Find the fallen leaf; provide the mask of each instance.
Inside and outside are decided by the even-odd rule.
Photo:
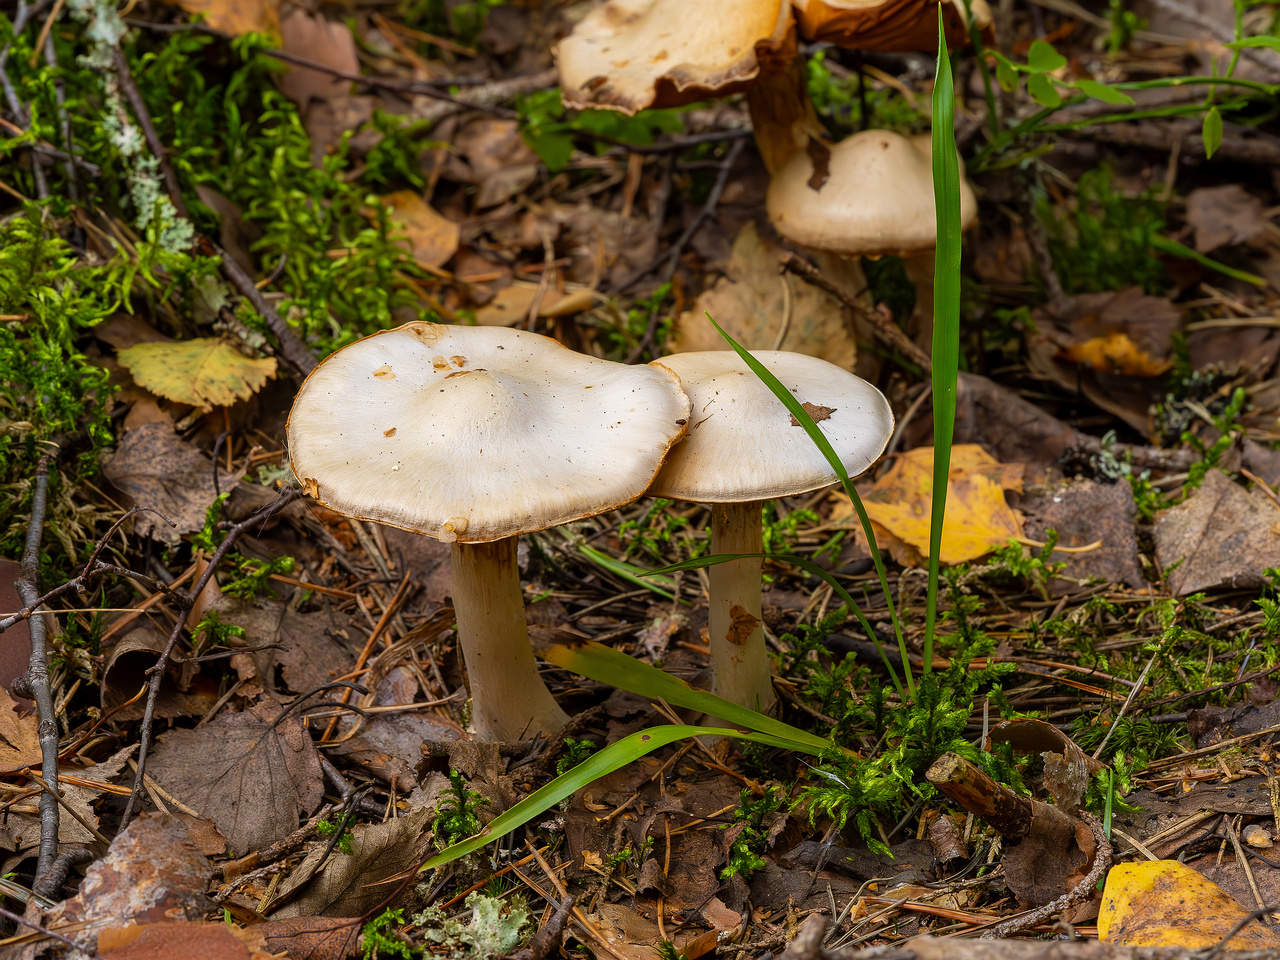
[[[289,957],[310,960],[344,960],[362,955],[359,946],[363,924],[359,918],[331,918],[315,916],[270,920],[256,927],[273,950],[285,950]]]
[[[1004,489],[1021,491],[1021,465],[998,463],[976,445],[963,444],[953,447],[948,481],[947,506],[940,558],[943,563],[954,564],[976,559],[1022,535],[1021,520],[1005,501]],[[880,545],[901,551],[901,543],[927,558],[929,548],[933,458],[933,447],[921,447],[899,456],[890,470],[862,497],[871,521],[890,536]]]
[[[726,349],[724,341],[706,319],[707,312],[736,340],[749,350],[779,349],[820,357],[851,371],[857,355],[855,339],[847,308],[834,297],[792,275],[780,273],[781,246],[760,236],[755,224],[749,221],[737,234],[725,276],[700,295],[693,308],[678,316],[673,333],[672,352],[682,352]],[[855,260],[841,261],[821,262],[825,274],[843,288],[857,291],[865,285]]]
[[[156,923],[105,929],[99,933],[98,950],[105,960],[231,960],[275,960],[277,955],[269,952],[259,928],[239,928],[223,922],[188,922]]]
[[[282,50],[350,76],[359,76],[360,66],[355,40],[347,24],[294,7],[281,24]],[[281,90],[304,114],[313,100],[326,101],[347,97],[353,81],[333,76],[329,73],[305,67],[288,66],[280,80]]]
[[[1075,554],[1055,553],[1050,556],[1053,563],[1066,562],[1061,577],[1052,578],[1045,588],[1052,597],[1084,590],[1083,582],[1099,580],[1105,583],[1121,583],[1137,591],[1148,587],[1139,558],[1135,530],[1136,508],[1131,487],[1127,482],[1101,483],[1088,480],[1078,480],[1053,486],[1041,494],[1024,498],[1020,506],[1025,516],[1024,529],[1027,537],[1044,542],[1050,529],[1057,531],[1061,547],[1083,547],[1101,540],[1101,546],[1088,552]]]
[[[391,220],[408,239],[413,256],[422,265],[433,268],[440,268],[456,253],[459,243],[459,225],[447,219],[425,202],[421,195],[411,190],[401,190],[381,198],[392,207]]]
[[[0,773],[13,773],[30,766],[41,767],[41,753],[38,735],[38,719],[34,713],[18,713],[15,702],[6,689],[0,687]]]
[[[476,324],[486,326],[511,326],[526,320],[540,289],[539,284],[522,281],[518,281],[499,291],[490,302],[476,311]],[[538,309],[539,317],[562,316],[587,309],[594,305],[595,297],[591,290],[576,287],[560,293],[552,289],[544,290]]]
[[[1195,229],[1195,250],[1206,254],[1222,246],[1247,243],[1267,233],[1268,225],[1263,202],[1249,193],[1238,182],[1220,186],[1199,188],[1192,191],[1186,197],[1186,222]]]
[[[202,728],[174,730],[161,735],[147,769],[158,784],[214,822],[236,855],[268,845],[296,829],[299,816],[313,812],[324,793],[319,756],[306,730],[294,714],[282,719],[279,705],[267,700],[242,713],[225,713]]]
[[[145,924],[184,919],[200,921],[213,906],[204,893],[214,868],[190,843],[185,825],[174,817],[143,813],[112,841],[106,856],[89,866],[77,894],[52,909],[44,922],[55,928],[68,924],[86,924],[69,936],[82,947],[92,949],[101,930],[133,922]]]
[[[278,36],[280,32],[279,0],[164,0],[190,14],[197,15],[203,14],[205,22],[212,29],[235,36],[251,33],[261,33]]]
[[[29,667],[30,651],[30,639],[28,621],[22,619],[5,631],[0,646],[0,687],[7,691],[15,678],[25,675]],[[0,559],[0,617],[8,616],[22,609],[24,605],[14,584],[20,575],[19,564],[10,560]],[[26,700],[20,700],[21,705],[31,704]]]
[[[334,849],[325,859],[327,843],[317,844],[281,887],[279,894],[282,898],[301,887],[306,888],[274,914],[273,919],[304,917],[321,914],[339,917],[361,916],[387,899],[396,889],[394,878],[407,871],[411,872],[426,859],[428,846],[426,835],[432,811],[423,807],[406,815],[379,824],[359,825],[351,830],[351,854]]]
[[[1168,584],[1176,597],[1222,587],[1230,589],[1251,589],[1263,586],[1265,569],[1280,566],[1280,533],[1275,529],[1280,513],[1275,504],[1259,488],[1247,491],[1217,468],[1207,472],[1201,487],[1182,503],[1166,511],[1157,519],[1154,532],[1156,558],[1161,568],[1168,571]]]
[[[1146,354],[1125,332],[1113,331],[1103,336],[1092,338],[1068,347],[1062,352],[1061,357],[1074,363],[1085,364],[1102,373],[1139,377],[1158,377],[1166,373],[1172,366],[1172,359],[1157,360]]]
[[[130,372],[136,383],[153,393],[176,402],[199,407],[207,412],[216,406],[227,407],[252,396],[275,374],[277,365],[274,357],[257,358],[247,357],[221,338],[197,338],[185,341],[141,343],[120,352],[117,358]]]
[[[211,461],[162,422],[143,425],[124,434],[113,456],[102,467],[107,479],[138,506],[157,511],[165,520],[151,513],[139,513],[133,520],[135,530],[143,536],[175,544],[182,534],[194,533],[202,528],[207,508],[216,496]],[[172,528],[165,519],[175,524]]]
[[[1113,866],[1108,874],[1097,924],[1099,939],[1104,942],[1129,946],[1180,947],[1191,950],[1216,946],[1249,912],[1221,888],[1190,867],[1176,861],[1163,860]],[[1254,922],[1236,934],[1226,946],[1231,950],[1259,950],[1280,948],[1280,933]]]

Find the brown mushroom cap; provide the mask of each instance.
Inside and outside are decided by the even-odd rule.
[[[593,9],[555,49],[564,103],[574,109],[605,108],[632,114],[647,108],[676,106],[746,90],[763,75],[778,74],[797,53],[790,5],[786,0],[723,0],[695,2],[688,0],[609,0]]]
[[[291,465],[300,482],[316,499],[342,514],[379,521],[447,541],[486,542],[603,513],[640,497],[656,473],[670,445],[683,436],[690,403],[670,371],[651,366],[630,366],[575,353],[547,336],[500,327],[469,327],[417,322],[365,338],[329,356],[303,383],[287,423]]]
[[[770,181],[766,203],[771,222],[781,235],[802,246],[853,256],[906,255],[936,247],[936,225],[931,160],[931,139],[928,133],[908,138],[885,130],[868,130],[851,136],[830,148],[827,180],[816,190],[809,185],[813,175],[813,162],[806,152],[797,154]],[[973,191],[964,177],[961,167],[961,222],[966,229],[976,219],[977,207]]]
[[[893,52],[936,50],[938,34],[936,6],[940,0],[793,0],[799,34],[808,40],[829,42],[845,48]],[[969,38],[963,0],[945,0],[944,17],[948,46],[967,45]],[[970,0],[978,28],[986,31],[993,21],[986,0]]]

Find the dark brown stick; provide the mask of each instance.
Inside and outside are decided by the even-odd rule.
[[[280,345],[280,355],[295,373],[306,376],[319,364],[314,355],[283,318],[267,302],[253,281],[228,253],[215,245],[221,259],[224,274],[264,319]]]
[[[133,77],[126,56],[118,45],[113,50],[117,75],[123,92],[151,150],[158,162],[160,173],[170,199],[179,217],[189,220],[189,216],[177,177],[168,159],[167,151],[160,140],[144,101]]]
[[[962,807],[988,823],[1008,841],[1015,841],[1029,835],[1034,810],[1029,801],[995,781],[976,765],[953,753],[946,753],[926,771],[926,779]]]

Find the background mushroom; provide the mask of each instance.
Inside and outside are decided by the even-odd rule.
[[[933,252],[937,244],[930,139],[928,133],[908,138],[886,130],[867,130],[849,137],[830,148],[825,182],[813,186],[814,164],[806,153],[797,153],[770,181],[766,202],[770,220],[779,234],[800,246],[854,256],[900,255],[917,292],[911,333],[926,350],[932,344]],[[961,161],[961,215],[963,229],[972,225],[977,215],[976,198],[964,175]]]
[[[801,494],[831,484],[838,476],[783,405],[732,350],[675,354],[654,362],[675,372],[691,402],[689,436],[669,452],[666,462],[648,491],[652,495],[712,505],[712,553],[762,553],[761,512],[764,500]],[[851,477],[866,471],[885,448],[894,426],[890,404],[872,384],[820,358],[780,351],[759,351],[752,354],[801,400],[827,436]],[[741,705],[766,712],[773,704],[774,698],[763,633],[760,625],[762,560],[746,559],[710,566],[709,641],[714,693]]]
[[[649,485],[670,445],[685,433],[689,404],[672,373],[660,367],[628,366],[577,354],[545,336],[498,327],[458,327],[419,322],[373,335],[332,354],[304,381],[287,423],[291,466],[308,494],[337,512],[414,531],[452,543],[453,596],[460,644],[470,683],[472,727],[482,739],[516,739],[559,730],[568,719],[539,677],[528,640],[516,554],[518,535],[604,512],[638,498]]]

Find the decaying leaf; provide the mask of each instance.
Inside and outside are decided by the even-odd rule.
[[[953,564],[973,560],[1023,534],[1020,518],[1005,501],[1004,490],[1021,490],[1021,465],[998,463],[976,445],[958,445],[953,448],[948,481],[946,520],[940,557],[942,563]],[[916,557],[928,557],[933,465],[933,447],[921,447],[899,456],[891,468],[863,498],[867,513],[884,537],[881,541],[903,563],[911,562],[913,550]]]
[[[1195,230],[1195,249],[1203,254],[1227,245],[1246,243],[1266,235],[1268,224],[1263,201],[1249,194],[1239,182],[1192,190],[1186,197],[1186,220]]]
[[[412,190],[400,190],[382,198],[392,209],[390,217],[400,232],[406,236],[414,258],[425,267],[436,268],[442,267],[457,251],[459,242],[459,225],[443,216],[425,202],[421,195]]]
[[[1168,570],[1169,587],[1177,597],[1222,586],[1234,589],[1255,588],[1263,584],[1263,571],[1280,565],[1280,509],[1260,490],[1247,491],[1217,468],[1207,473],[1199,490],[1182,503],[1167,511],[1158,518],[1155,529],[1156,558],[1162,569]]]
[[[724,341],[706,319],[707,311],[740,344],[750,350],[781,349],[819,357],[850,371],[856,358],[856,343],[848,310],[836,298],[792,275],[780,273],[781,247],[761,237],[753,222],[746,224],[737,235],[726,274],[700,296],[693,309],[682,313],[675,323],[673,352],[725,350]],[[823,263],[824,272],[844,288],[855,292],[862,288],[861,273],[855,261],[839,262]]]
[[[290,957],[300,957],[309,960],[340,960],[360,956],[360,937],[363,925],[359,918],[331,918],[314,916],[271,920],[256,927],[272,950],[283,951]]]
[[[147,924],[178,920],[202,920],[212,905],[204,893],[214,868],[190,843],[184,823],[170,816],[143,814],[113,840],[106,856],[90,865],[77,895],[56,906],[45,920],[53,929],[68,924],[84,924],[71,937],[81,946],[92,948],[101,929],[132,923]]]
[[[171,526],[153,513],[139,513],[134,519],[135,529],[141,535],[176,544],[182,534],[189,534],[201,529],[209,505],[216,496],[210,460],[174,432],[171,426],[163,423],[148,423],[125,433],[114,455],[102,466],[105,477],[138,506],[157,511],[176,525]]]
[[[4,688],[0,686],[0,773],[12,773],[29,766],[39,767],[41,763],[41,754],[38,736],[38,719],[33,712],[19,714],[14,700]]]
[[[213,821],[236,855],[265,846],[295,830],[300,815],[312,813],[323,795],[319,757],[307,731],[293,714],[281,719],[281,708],[269,700],[241,713],[222,714],[210,724],[194,730],[177,729],[160,736],[147,770],[162,787]]]
[[[1192,868],[1176,861],[1163,860],[1113,866],[1108,875],[1097,925],[1100,940],[1118,945],[1139,946],[1183,947],[1191,950],[1216,946],[1249,912],[1223,889]],[[1253,922],[1233,937],[1227,945],[1229,950],[1259,950],[1280,948],[1280,932]]]
[[[276,360],[272,357],[260,358],[246,357],[221,338],[197,338],[185,341],[141,343],[120,352],[117,359],[128,369],[137,383],[151,392],[177,402],[199,407],[207,412],[217,406],[227,407],[256,393],[276,371]]]
[[[268,951],[261,933],[255,928],[241,928],[224,923],[183,921],[108,928],[99,933],[98,949],[105,960],[156,960],[163,957],[167,960],[274,960],[278,956]]]
[[[519,281],[499,291],[493,300],[476,311],[476,324],[488,326],[511,326],[525,321],[540,291],[539,284]],[[542,297],[538,304],[538,316],[543,317],[564,316],[588,309],[596,303],[596,294],[591,290],[578,285],[561,293],[553,289],[541,290]]]

